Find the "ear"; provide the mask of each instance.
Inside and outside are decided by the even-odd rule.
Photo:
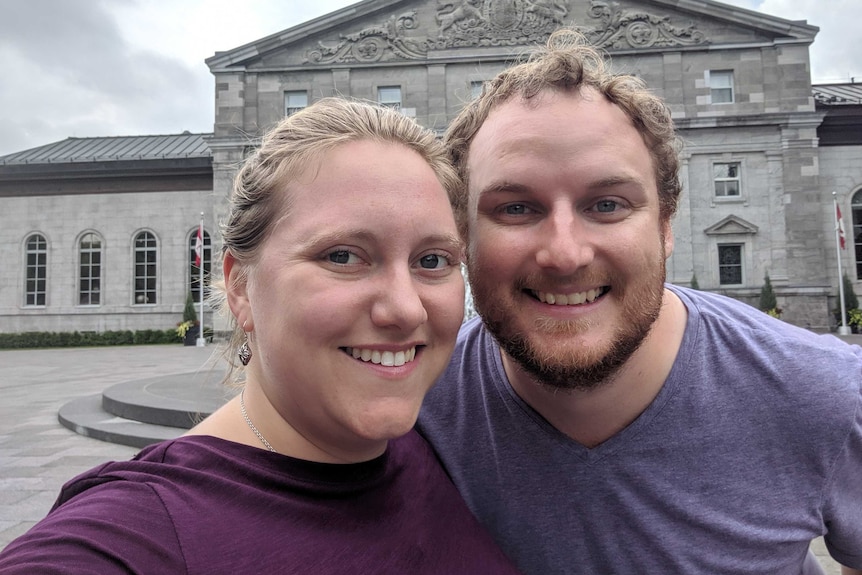
[[[662,224],[662,233],[664,237],[664,254],[666,260],[672,255],[674,247],[674,236],[672,228],[670,221],[667,221]]]
[[[247,276],[243,271],[243,265],[239,263],[228,248],[223,258],[223,271],[228,305],[238,324],[246,331],[252,331],[254,327],[250,304],[247,292]]]

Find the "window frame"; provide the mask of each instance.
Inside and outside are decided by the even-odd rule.
[[[308,90],[286,90],[284,93],[284,113],[285,117],[290,116],[309,106]],[[305,103],[301,106],[291,106],[290,100],[292,96],[301,96],[303,97]]]
[[[132,241],[133,257],[133,277],[132,306],[156,305],[158,301],[158,240],[155,234],[147,230],[142,230],[135,234]],[[152,255],[152,261],[146,258],[143,262],[139,262],[138,253]],[[137,244],[142,236],[148,236],[146,239],[148,244],[141,247]],[[143,287],[139,288],[139,281],[143,282]],[[144,274],[138,273],[143,268]],[[152,293],[152,300],[149,299]],[[143,301],[138,300],[143,297]]]
[[[86,232],[78,239],[78,273],[77,284],[78,306],[97,307],[102,305],[101,298],[102,268],[103,270],[102,257],[103,252],[102,247],[103,240],[100,235],[94,232]],[[92,237],[89,247],[84,248],[84,241]],[[93,254],[98,255],[96,264],[93,263]],[[89,256],[86,265],[84,261],[85,253]],[[96,248],[92,247],[92,239],[96,240]],[[88,273],[84,274],[85,268]],[[85,290],[85,281],[87,286]],[[95,302],[93,297],[95,293]]]
[[[731,287],[736,287],[743,286],[745,281],[744,250],[745,243],[741,242],[728,242],[726,243],[717,243],[718,283],[720,288]],[[727,264],[722,262],[722,249],[733,248],[737,249],[738,263]],[[722,270],[731,267],[738,269],[739,283],[724,282]]]
[[[713,199],[720,201],[734,201],[743,199],[743,180],[742,176],[743,166],[743,162],[736,160],[711,161],[711,176],[713,191]],[[737,177],[725,176],[718,176],[715,169],[719,166],[736,166]],[[725,184],[736,181],[737,194],[728,194],[725,186],[725,193],[722,195],[718,193],[718,183]]]
[[[850,229],[850,238],[845,238],[845,244],[849,244],[853,246],[853,253],[855,261],[855,279],[858,280],[862,279],[862,188],[859,188],[850,195],[851,200],[850,211],[851,216]],[[847,231],[847,219],[842,209],[842,215],[844,220],[845,232]]]
[[[708,73],[708,84],[710,91],[710,103],[718,105],[729,104],[735,103],[734,72],[732,69],[723,69],[721,70],[710,70]],[[727,79],[729,85],[725,85],[721,82],[722,85],[718,85],[722,79]],[[729,99],[723,99],[725,95],[729,95]]]
[[[470,82],[470,97],[471,101],[477,99],[481,95],[485,82],[484,80],[475,80]]]
[[[31,308],[43,308],[47,306],[47,287],[48,277],[47,270],[48,242],[44,234],[35,231],[27,236],[24,243],[24,307]],[[36,260],[31,264],[31,256]]]
[[[377,86],[377,101],[379,105],[400,111],[403,106],[403,93],[400,85],[389,85],[385,86]],[[397,101],[388,97],[384,97],[387,91],[393,92],[397,90],[398,97]]]

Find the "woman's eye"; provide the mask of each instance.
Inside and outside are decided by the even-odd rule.
[[[441,269],[450,265],[448,257],[438,254],[430,254],[420,258],[419,265],[424,269]]]
[[[344,250],[337,250],[329,253],[327,257],[330,262],[341,265],[353,264],[358,263],[358,257],[350,251]]]

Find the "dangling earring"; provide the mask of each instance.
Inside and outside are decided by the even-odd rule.
[[[249,344],[249,335],[246,331],[244,341],[241,345],[238,351],[238,356],[243,366],[247,366],[250,361],[252,357],[252,353]],[[246,321],[243,321],[242,328],[245,332]]]
[[[248,340],[245,340],[239,348],[239,359],[243,365],[247,365],[251,360],[251,349],[248,345]]]
[[[238,352],[238,356],[243,366],[247,366],[250,361],[252,357],[252,352],[248,344],[248,339],[246,339],[239,348]]]

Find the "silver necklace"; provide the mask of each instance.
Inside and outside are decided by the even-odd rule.
[[[247,413],[244,402],[244,387],[240,395],[240,402],[241,412],[244,419],[248,426],[267,449],[271,452],[278,453],[251,421]]]

